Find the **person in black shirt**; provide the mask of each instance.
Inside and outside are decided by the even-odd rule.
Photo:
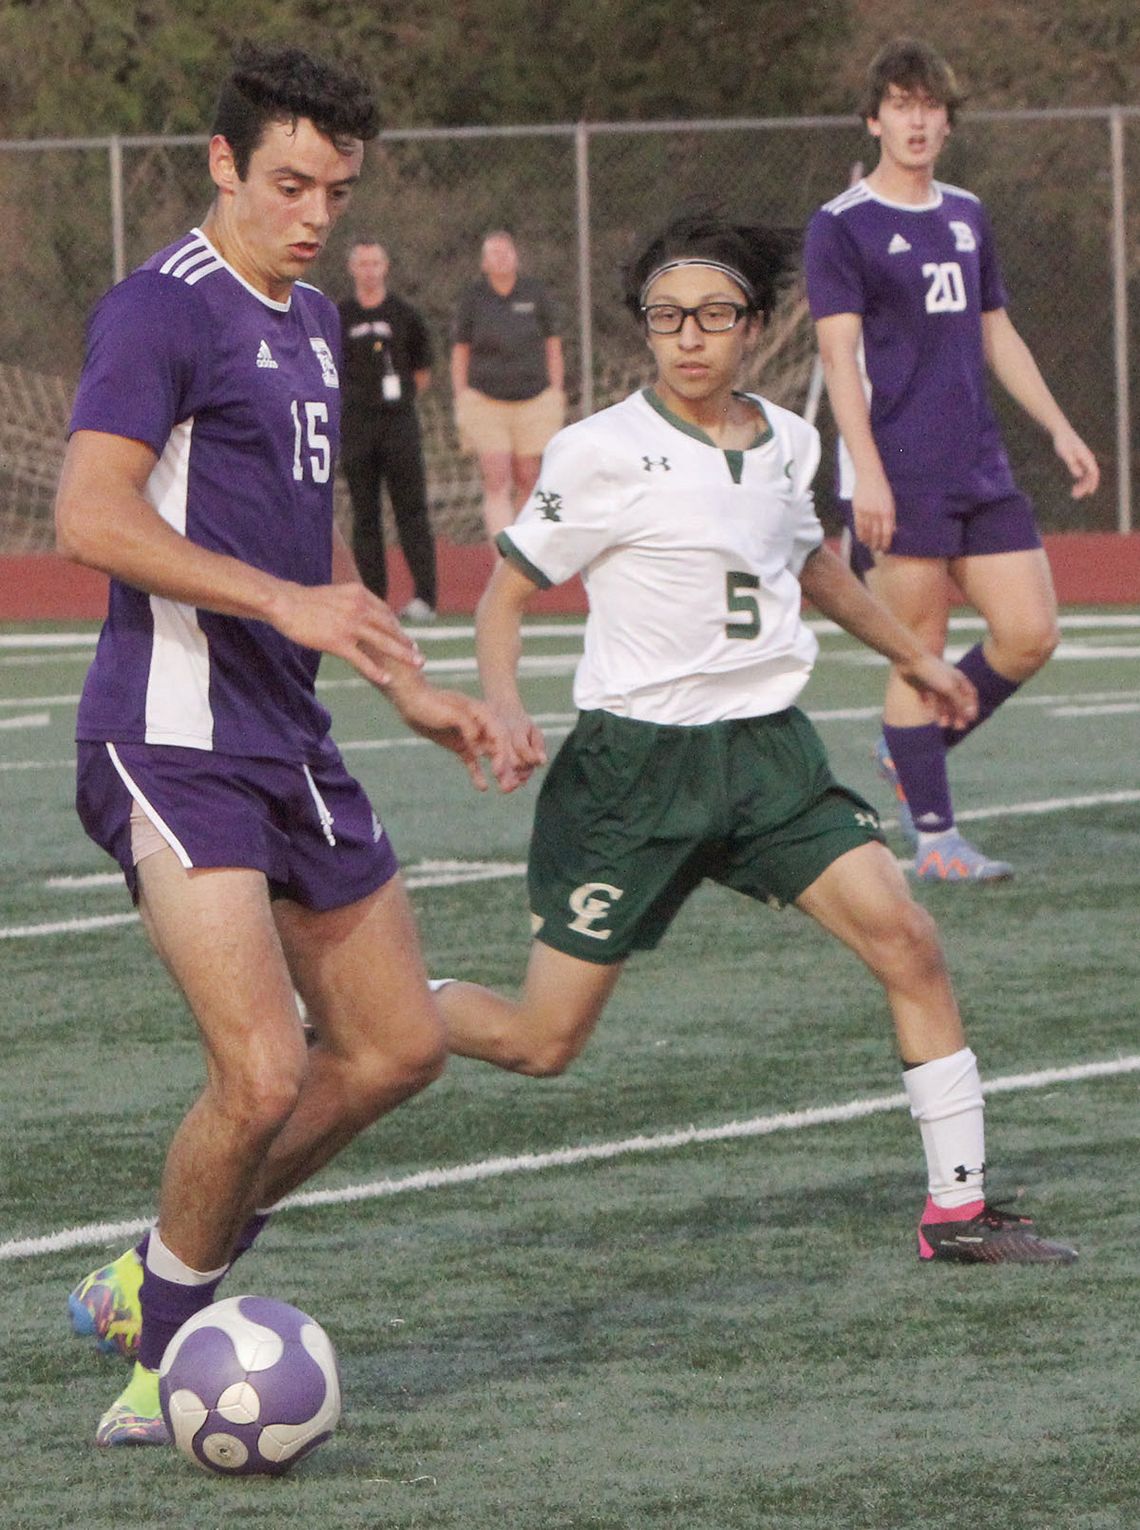
[[[389,257],[383,246],[370,239],[354,243],[347,260],[355,295],[339,304],[344,346],[344,374],[342,378],[342,465],[352,504],[353,548],[363,583],[376,594],[386,599],[388,582],[381,512],[381,485],[387,483],[400,543],[413,581],[414,597],[399,614],[411,622],[434,620],[437,601],[436,554],[429,519],[424,462],[416,399],[431,383],[432,346],[424,320],[412,305],[388,290]]]
[[[483,516],[490,541],[509,524],[534,487],[544,447],[564,422],[563,355],[557,319],[547,286],[536,278],[520,275],[518,254],[511,234],[498,230],[486,236],[482,245],[481,277],[462,290],[454,319],[451,370],[457,429],[463,449],[478,455],[483,487]]]

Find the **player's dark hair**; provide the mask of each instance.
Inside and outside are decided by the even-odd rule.
[[[860,112],[865,119],[877,119],[883,100],[892,86],[907,92],[921,92],[947,108],[948,122],[953,126],[957,111],[965,98],[952,68],[946,60],[923,40],[901,36],[885,44],[873,58],[868,68],[865,90]]]
[[[253,154],[270,122],[296,122],[304,117],[340,149],[353,141],[373,139],[379,130],[379,113],[366,82],[351,71],[318,59],[295,47],[264,47],[246,40],[235,49],[233,70],[221,89],[211,131],[224,137],[232,150],[238,175],[244,180]]]
[[[676,259],[704,259],[739,272],[752,290],[751,309],[768,319],[795,268],[798,237],[788,230],[734,222],[711,210],[679,212],[623,269],[623,298],[627,307],[639,322],[642,318],[641,295],[646,281],[658,268]]]

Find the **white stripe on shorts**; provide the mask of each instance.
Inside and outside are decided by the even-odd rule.
[[[132,779],[112,743],[107,742],[106,746],[110,759],[136,805],[170,848],[174,851],[183,867],[189,869],[193,867],[193,862],[178,838]]]

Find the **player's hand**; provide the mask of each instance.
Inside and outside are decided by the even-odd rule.
[[[439,688],[429,684],[417,676],[413,681],[398,684],[387,691],[403,719],[414,732],[457,754],[463,762],[474,785],[480,792],[488,789],[488,780],[480,762],[485,759],[501,790],[508,793],[523,782],[506,727],[488,705],[458,692]]]
[[[1054,448],[1074,480],[1070,495],[1075,499],[1085,498],[1095,492],[1099,484],[1100,476],[1099,466],[1093,453],[1071,427],[1065,426],[1053,436]]]
[[[893,493],[885,476],[877,475],[872,478],[865,477],[857,480],[852,498],[855,536],[873,553],[880,554],[889,550],[895,531],[896,517]]]
[[[974,685],[964,673],[933,654],[924,654],[909,663],[897,666],[902,678],[921,695],[931,709],[934,719],[940,726],[963,729],[976,720],[978,712],[978,697]]]
[[[272,625],[292,640],[304,646],[345,659],[364,677],[376,686],[387,686],[394,676],[388,661],[419,671],[424,662],[417,646],[404,632],[389,606],[357,581],[311,587],[284,581],[271,618]]]
[[[529,780],[535,769],[547,764],[547,753],[543,733],[522,706],[509,708],[498,707],[495,712],[506,731],[511,753],[516,786],[521,786]]]

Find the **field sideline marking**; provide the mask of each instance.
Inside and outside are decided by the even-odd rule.
[[[467,862],[425,861],[404,867],[406,884],[409,890],[460,885],[464,883],[523,876],[526,869],[525,862]],[[1116,806],[1140,803],[1140,788],[1064,798],[1045,799],[958,811],[956,815],[958,822],[975,822],[1025,815],[1037,815],[1102,806]],[[99,916],[88,916],[23,926],[0,926],[0,940],[41,937],[85,932],[137,923],[138,913],[125,912]],[[66,890],[118,885],[121,879],[118,873],[97,873],[79,878],[48,878],[45,885]],[[884,828],[897,827],[897,819],[885,816],[880,820]]]
[[[902,1109],[910,1103],[903,1092],[731,1122],[717,1126],[638,1135],[622,1139],[544,1152],[497,1157],[334,1189],[301,1192],[282,1201],[278,1211],[353,1203],[474,1183],[515,1174],[530,1173],[710,1143],[752,1138],[821,1125],[840,1124]],[[147,1220],[86,1224],[55,1233],[0,1243],[0,1262],[135,1239],[152,1224]],[[1140,1071],[1140,1055],[997,1077],[982,1087],[986,1095],[1023,1091]]]

